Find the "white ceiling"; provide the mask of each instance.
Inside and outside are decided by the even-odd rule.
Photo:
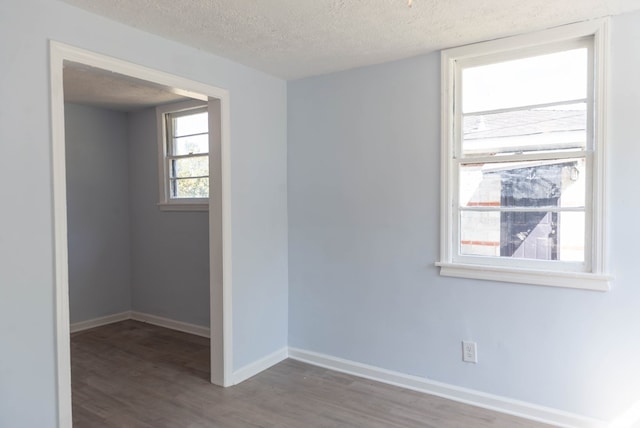
[[[186,99],[182,96],[177,94],[173,89],[142,80],[85,65],[71,62],[65,62],[63,73],[64,97],[66,102],[89,105],[119,111],[128,112]]]
[[[64,0],[69,3],[127,24],[228,58],[286,79],[294,79],[404,58],[444,48],[533,31],[578,21],[640,9],[640,0],[414,0],[411,8],[406,0]]]

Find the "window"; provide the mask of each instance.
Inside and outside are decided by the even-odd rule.
[[[209,126],[207,106],[200,101],[183,102],[157,107],[157,114],[159,129],[160,197],[160,208],[164,210],[206,210],[208,206],[209,188]]]
[[[442,215],[441,260],[438,264],[442,275],[525,283],[602,290],[608,289],[604,252],[604,70],[603,50],[606,20],[560,27],[543,33],[499,40],[447,50],[442,52],[443,90]]]

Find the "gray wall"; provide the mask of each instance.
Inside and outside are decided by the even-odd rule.
[[[208,212],[164,212],[159,210],[157,205],[159,200],[157,130],[155,108],[129,113],[129,161],[130,183],[132,268],[131,291],[133,310],[208,327],[209,323],[209,253]]]
[[[0,55],[3,65],[0,69],[0,93],[6,102],[0,104],[0,142],[3,152],[0,169],[5,177],[13,177],[12,186],[4,186],[3,200],[8,205],[0,211],[0,318],[0,427],[55,427],[57,418],[53,228],[49,40],[55,40],[216,86],[228,89],[231,97],[231,198],[233,265],[232,273],[234,334],[233,343],[233,367],[237,369],[287,345],[287,266],[286,119],[286,82],[227,60],[97,16],[55,0],[5,0],[0,2]]]
[[[440,148],[440,62],[437,54],[288,83],[288,109],[290,345],[430,379],[599,418],[611,419],[640,397],[640,369],[640,286],[640,268],[634,248],[640,237],[636,214],[640,211],[640,199],[629,187],[640,181],[640,146],[637,142],[637,115],[640,110],[640,49],[640,14],[630,14],[612,19],[611,107],[609,111],[611,260],[616,278],[611,291],[606,293],[440,277],[434,264],[439,254]],[[477,340],[480,362],[476,365],[461,362],[461,339]]]
[[[132,310],[208,327],[209,323],[209,245],[208,212],[163,212],[158,209],[158,191],[157,131],[155,108],[127,114],[98,108],[65,103],[65,130],[66,134],[70,319],[72,323]]]
[[[131,272],[130,226],[129,215],[129,189],[127,119],[127,114],[91,107],[66,103],[65,110],[68,239],[70,319],[72,323],[130,310],[131,306],[130,280]]]

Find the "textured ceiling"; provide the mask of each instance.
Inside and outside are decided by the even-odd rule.
[[[305,77],[408,57],[445,48],[542,29],[573,22],[640,9],[640,0],[412,0],[412,7],[408,7],[408,0],[64,0],[69,3],[110,18],[222,56],[286,79]]]
[[[66,62],[63,71],[64,97],[66,102],[70,102],[104,108],[119,111],[129,112],[185,99],[185,98],[177,94],[171,89],[149,82],[81,64]]]

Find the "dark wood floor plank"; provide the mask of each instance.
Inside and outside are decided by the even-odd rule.
[[[133,321],[125,321],[71,335],[74,428],[375,428],[541,428],[545,425],[436,397],[312,366],[291,360],[287,360],[241,384],[230,388],[220,388],[209,383],[209,343],[208,339]]]

